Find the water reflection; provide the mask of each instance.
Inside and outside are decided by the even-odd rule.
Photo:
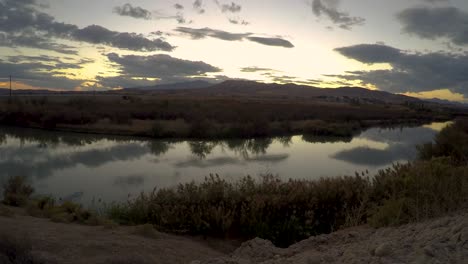
[[[448,124],[435,124],[430,126],[396,129],[370,129],[353,138],[333,138],[302,136],[244,140],[239,139],[207,141],[150,140],[135,138],[53,132],[40,130],[0,127],[0,181],[12,175],[23,175],[31,179],[37,192],[61,197],[77,199],[84,203],[88,203],[96,198],[106,201],[126,200],[129,194],[135,195],[143,191],[150,191],[155,187],[167,187],[189,181],[199,181],[211,173],[216,173],[225,178],[234,180],[245,175],[254,176],[265,173],[273,173],[285,178],[299,179],[353,175],[355,171],[364,171],[369,169],[371,173],[397,162],[414,159],[416,155],[414,146],[432,140],[438,129]]]
[[[341,151],[331,156],[333,158],[355,164],[370,166],[380,166],[393,163],[393,162],[411,160],[417,156],[416,145],[420,145],[430,141],[434,138],[435,130],[428,127],[416,127],[414,128],[396,128],[380,129],[376,128],[368,130],[361,134],[360,138],[370,141],[378,142],[387,144],[386,148],[375,148],[367,146],[358,146],[354,148]]]

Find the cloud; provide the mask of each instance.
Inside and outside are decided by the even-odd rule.
[[[184,6],[178,3],[176,3],[175,5],[174,3],[174,8],[178,10],[183,10],[184,8]]]
[[[162,39],[150,39],[140,34],[133,33],[112,31],[101,26],[93,25],[81,29],[75,25],[58,22],[51,16],[36,9],[35,1],[31,0],[3,0],[0,4],[0,45],[10,47],[16,47],[18,46],[50,50],[62,53],[71,54],[76,53],[75,48],[62,43],[61,45],[60,40],[82,41],[94,44],[100,44],[123,49],[138,51],[158,51],[156,50],[170,51],[175,48]]]
[[[245,67],[241,68],[241,72],[251,73],[254,72],[275,72],[276,70],[269,68],[264,68],[253,66],[251,67]]]
[[[17,34],[13,34],[4,32],[0,32],[0,46],[8,47],[12,48],[23,47],[39,49],[55,51],[56,52],[66,54],[72,54],[76,55],[78,52],[75,47],[69,45],[63,44],[58,43],[46,37],[42,36],[36,32],[27,30],[29,31],[24,31]]]
[[[174,30],[177,32],[185,34],[189,36],[193,39],[203,39],[209,37],[227,41],[238,41],[247,40],[258,43],[264,45],[282,47],[289,48],[293,48],[294,46],[292,43],[284,39],[276,37],[275,38],[259,37],[255,37],[253,33],[233,33],[225,31],[208,28],[198,28],[200,29],[193,28],[183,27],[179,27]]]
[[[403,30],[408,33],[418,36],[425,39],[432,39],[445,38],[458,45],[468,45],[468,13],[455,7],[442,7],[438,8],[418,7],[407,9],[399,13],[397,16],[403,25]]]
[[[354,59],[367,64],[382,63],[387,63],[393,68],[389,70],[359,71],[349,72],[344,75],[333,76],[347,80],[359,80],[366,84],[373,84],[383,90],[400,93],[430,91],[444,89],[449,89],[453,92],[458,92],[468,96],[468,75],[465,73],[468,68],[468,54],[461,54],[442,52],[418,53],[412,53],[379,44],[363,44],[353,46],[338,48],[334,50],[351,59]]]
[[[57,58],[46,56],[9,56],[8,61],[0,60],[0,72],[5,74],[12,75],[14,80],[34,87],[49,89],[73,89],[81,85],[86,80],[78,79],[71,79],[63,75],[63,71],[82,68],[82,63],[79,61],[64,62],[63,60]]]
[[[113,11],[121,16],[127,16],[132,17],[137,19],[141,19],[150,20],[152,16],[151,12],[141,7],[135,6],[133,6],[129,3],[127,3],[122,6],[119,6],[115,7]]]
[[[203,1],[201,0],[195,0],[193,4],[193,8],[195,9],[197,13],[202,14],[206,12],[206,11],[203,7]]]
[[[374,45],[362,44],[353,46],[334,49],[338,52],[345,56],[359,61],[365,63],[369,64],[382,63],[386,63],[393,62],[399,59],[403,52],[395,48],[384,45]]]
[[[329,0],[313,0],[311,6],[312,4],[312,10],[314,14],[318,17],[325,16],[329,19],[340,28],[348,30],[355,26],[364,24],[365,19],[361,17],[354,17],[345,12],[338,11],[337,7],[340,1],[336,0],[331,1]]]
[[[242,10],[242,6],[233,2],[230,4],[223,4],[219,7],[221,7],[221,11],[224,13],[228,12],[233,13],[237,13],[241,11]]]
[[[251,41],[259,43],[265,45],[269,46],[273,46],[289,48],[293,48],[294,46],[292,43],[286,40],[279,38],[274,38],[256,37],[248,37],[247,39]]]
[[[171,51],[175,48],[167,42],[159,38],[157,39],[149,39],[140,34],[124,32],[123,33],[110,30],[98,25],[92,25],[85,28],[77,30],[71,35],[74,40],[82,41],[95,44],[102,44],[118,48],[136,51],[155,51],[160,50],[167,51]]]
[[[229,18],[228,20],[231,24],[240,25],[249,25],[251,24],[247,21],[239,19],[233,18]]]
[[[116,77],[102,77],[98,78],[103,86],[112,88],[123,87],[148,86],[160,83],[168,83],[182,81],[198,77],[206,77],[206,74],[221,72],[221,69],[200,61],[192,61],[179,59],[166,55],[161,54],[148,56],[130,55],[125,55],[121,56],[115,53],[107,54],[108,60],[116,65],[120,70],[120,76]]]

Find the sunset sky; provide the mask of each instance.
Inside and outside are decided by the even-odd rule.
[[[12,74],[17,88],[40,88],[70,90],[111,89],[152,85],[200,79],[218,81],[234,78],[283,83],[291,82],[321,87],[358,86],[421,97],[467,101],[468,95],[468,0],[233,0],[145,0],[135,1],[123,0],[0,0],[0,87],[7,87],[7,77]]]

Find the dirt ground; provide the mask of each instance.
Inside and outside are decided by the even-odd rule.
[[[276,248],[268,241],[258,238],[244,243],[236,249],[236,242],[209,240],[171,235],[157,232],[148,232],[140,227],[94,227],[79,225],[54,223],[49,220],[27,216],[20,210],[15,210],[15,215],[7,217],[0,216],[0,236],[7,235],[28,241],[32,246],[32,255],[49,263],[76,264],[80,263],[99,264],[184,263],[201,264],[300,263],[309,264],[332,263],[380,263],[384,264],[417,263],[437,264],[442,263],[468,264],[468,209],[452,215],[420,223],[406,225],[401,227],[376,229],[365,226],[339,231],[332,234],[312,237],[285,249]]]
[[[51,263],[64,264],[132,264],[149,263],[153,264],[174,263],[189,263],[193,260],[201,260],[224,256],[235,249],[234,242],[207,240],[172,235],[156,232],[147,232],[143,227],[116,227],[112,228],[99,226],[95,227],[73,224],[54,223],[49,220],[27,216],[20,210],[15,210],[15,215],[8,217],[0,216],[0,237],[7,235],[24,242],[32,245],[32,254],[35,258],[43,260],[47,264]]]

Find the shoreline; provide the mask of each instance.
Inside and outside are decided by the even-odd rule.
[[[151,135],[147,132],[142,131],[138,132],[122,129],[127,126],[121,126],[119,131],[88,127],[90,125],[80,126],[75,126],[65,125],[52,128],[34,125],[20,125],[0,124],[2,127],[23,129],[31,129],[49,132],[78,134],[87,135],[120,137],[125,138],[135,138],[143,140],[157,140],[184,141],[194,141],[199,140],[203,141],[216,140],[241,139],[257,139],[290,136],[306,136],[325,138],[346,138],[353,137],[364,131],[374,128],[387,128],[414,127],[426,125],[437,122],[450,122],[456,118],[435,118],[424,120],[415,119],[397,120],[365,120],[357,122],[351,122],[345,123],[317,120],[304,120],[303,123],[312,122],[318,122],[327,124],[327,128],[319,127],[307,127],[307,130],[303,129],[297,129],[293,132],[284,132],[268,133],[264,135],[258,136],[228,135],[224,134],[212,136],[200,136],[196,137],[175,134],[171,134],[171,136],[155,136]],[[332,133],[334,129],[341,129],[346,129],[345,133]]]

